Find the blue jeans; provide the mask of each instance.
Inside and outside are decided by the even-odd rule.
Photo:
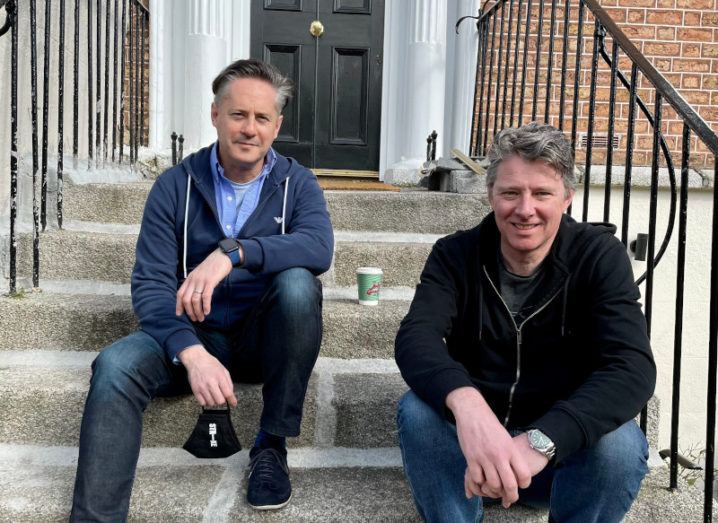
[[[648,446],[645,437],[635,422],[630,421],[602,438],[591,448],[578,451],[567,457],[559,466],[548,466],[533,478],[529,488],[519,490],[519,503],[531,506],[550,508],[549,521],[585,523],[597,522],[608,523],[621,521],[638,493],[641,482],[647,471]],[[464,493],[464,476],[466,462],[458,442],[455,425],[447,421],[409,390],[399,401],[397,421],[404,468],[418,511],[427,522],[474,522],[483,520],[483,500],[477,496],[467,500]]]
[[[71,521],[123,522],[127,519],[131,491],[141,444],[143,412],[154,397],[191,393],[184,366],[171,363],[162,347],[151,337],[140,331],[121,339],[102,351],[92,364],[92,377],[81,426],[79,453]],[[277,274],[260,301],[241,323],[228,332],[209,332],[196,323],[196,331],[206,349],[228,368],[235,382],[263,383],[263,409],[259,426],[266,431],[277,436],[295,436],[299,434],[304,398],[311,373],[319,353],[322,330],[322,295],[320,281],[305,269],[293,268]]]

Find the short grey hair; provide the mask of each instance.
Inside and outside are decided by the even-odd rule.
[[[292,81],[281,73],[276,67],[264,62],[252,59],[244,59],[233,62],[224,68],[212,82],[212,90],[215,96],[214,100],[215,104],[219,104],[221,98],[225,95],[229,85],[233,81],[240,78],[254,78],[266,81],[277,91],[275,105],[279,115],[293,95],[293,85]]]
[[[497,134],[488,155],[489,165],[487,169],[486,180],[487,187],[491,189],[495,183],[499,164],[510,157],[518,156],[526,161],[542,161],[556,170],[562,180],[567,193],[575,189],[576,181],[574,170],[574,158],[571,145],[562,132],[549,125],[542,125],[532,122],[521,127],[515,128],[507,128]]]

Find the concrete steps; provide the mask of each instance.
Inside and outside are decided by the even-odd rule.
[[[115,340],[134,331],[138,327],[129,296],[81,294],[59,294],[36,292],[13,298],[0,295],[0,315],[3,319],[3,335],[0,339],[0,349],[26,350],[38,348],[64,350],[98,350]],[[321,356],[340,358],[393,358],[393,342],[401,320],[408,310],[409,300],[382,300],[377,307],[360,306],[354,299],[325,299],[323,310],[324,330]]]
[[[343,360],[321,357],[314,370],[305,399],[301,436],[290,440],[290,446],[327,448],[336,447],[367,448],[392,447],[397,446],[395,418],[396,403],[407,387],[399,375],[393,360]],[[90,364],[96,353],[71,351],[0,351],[0,409],[3,413],[3,422],[0,428],[0,443],[39,445],[77,445],[82,413],[91,375]],[[168,398],[159,398],[150,404],[144,417],[143,447],[181,447],[196,425],[199,408],[191,394]],[[240,440],[245,446],[250,446],[257,431],[261,409],[261,385],[239,385],[235,386],[239,405],[231,414]]]
[[[47,230],[41,237],[40,271],[43,279],[103,280],[124,283],[129,282],[135,261],[135,248],[139,227],[125,226],[114,230],[89,223],[69,223],[79,229]],[[326,285],[349,286],[356,283],[356,268],[362,266],[378,266],[384,269],[383,285],[388,286],[414,286],[418,281],[422,269],[433,244],[441,236],[432,234],[384,233],[365,231],[336,231],[333,267],[321,278]],[[28,277],[31,273],[31,257],[32,239],[31,234],[22,234],[19,238],[19,274]]]
[[[443,234],[464,228],[469,224],[475,224],[488,213],[488,203],[484,195],[465,195],[409,190],[398,192],[346,191],[328,191],[324,193],[335,229],[375,231],[402,231],[420,233]],[[145,200],[153,181],[118,184],[67,184],[64,194],[64,211],[66,216],[76,220],[107,223],[130,224],[140,223]]]
[[[199,460],[180,449],[144,448],[141,452],[131,504],[129,521],[216,522],[251,521],[374,522],[417,522],[421,520],[413,505],[400,465],[399,449],[295,449],[288,454],[294,493],[292,502],[280,511],[264,513],[254,511],[245,503],[247,450],[223,460]],[[66,521],[69,514],[75,470],[77,449],[72,447],[0,444],[0,522],[33,522]],[[687,523],[703,521],[700,489],[684,487],[674,492],[666,490],[667,470],[655,467],[646,478],[638,498],[625,519],[629,523],[655,521],[663,523]],[[546,521],[547,512],[518,505],[506,510],[495,506],[487,507],[484,520],[499,523],[517,522],[537,523]]]

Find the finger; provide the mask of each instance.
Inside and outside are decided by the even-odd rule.
[[[228,374],[220,384],[220,389],[223,396],[226,401],[233,407],[237,406],[237,401],[236,397],[234,393],[234,389],[233,384]]]
[[[529,469],[527,464],[525,460],[521,459],[517,456],[514,456],[511,461],[511,466],[517,481],[518,487],[522,489],[526,489],[530,486],[532,477]]]
[[[485,480],[483,483],[484,488],[488,487],[488,490],[492,492],[501,492],[502,486],[501,480],[497,471],[493,466],[485,466],[483,472],[485,476]]]
[[[512,469],[508,463],[504,463],[497,469],[503,488],[502,500],[505,508],[508,508],[510,505],[518,500],[518,488],[516,479]]]
[[[209,389],[211,396],[212,404],[215,406],[221,406],[225,404],[225,397],[222,392],[218,383],[214,383]]]
[[[199,405],[203,407],[207,405],[207,402],[204,396],[201,391],[197,390],[193,390],[193,393],[199,404]]]
[[[466,469],[464,480],[465,494],[468,500],[474,496],[480,496],[481,494],[479,485],[473,481],[470,475],[468,468]]]
[[[202,302],[203,316],[205,316],[210,314],[211,308],[211,300],[214,286],[207,283],[206,282],[203,292],[201,296],[202,298]]]
[[[486,479],[482,467],[478,463],[472,462],[467,468],[467,473],[470,479],[475,483],[480,484],[484,483]]]
[[[196,321],[204,321],[204,316],[202,308],[202,294],[199,289],[194,289],[192,294],[191,301],[191,305],[193,313],[193,319]]]

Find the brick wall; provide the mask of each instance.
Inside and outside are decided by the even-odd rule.
[[[139,146],[148,146],[149,126],[149,111],[150,33],[149,20],[144,23],[144,34],[140,33],[144,42],[144,54],[142,54],[142,42],[134,45],[137,27],[142,28],[141,22],[142,14],[138,8],[137,10],[128,11],[127,25],[132,24],[133,41],[134,47],[130,53],[129,28],[125,34],[125,51],[127,59],[125,63],[125,82],[123,86],[123,95],[125,100],[124,121],[125,132],[123,137],[125,145],[130,144],[130,135],[129,131],[131,122],[130,115],[131,108],[139,119],[140,117],[142,104],[144,104],[144,112],[140,135]],[[143,5],[149,9],[149,0],[138,0]],[[140,91],[136,96],[135,89],[140,82]],[[130,90],[130,78],[135,82]],[[129,62],[129,56],[133,56],[133,63]],[[131,92],[134,97],[131,105],[130,98]],[[128,14],[133,13],[132,20]],[[138,59],[138,51],[141,56]],[[137,103],[137,109],[133,108]],[[140,77],[135,79],[135,75]]]
[[[633,43],[712,127],[718,132],[718,0],[601,0],[601,4]],[[539,11],[539,1],[533,0],[527,60],[523,63],[524,33],[526,7],[522,7],[518,62],[514,60],[513,49],[508,59],[498,56],[499,36],[494,41],[494,59],[502,64],[500,73],[496,67],[490,76],[495,87],[500,74],[502,90],[507,71],[509,80],[507,101],[510,108],[513,89],[513,67],[517,67],[516,105],[518,110],[521,71],[526,70],[526,101],[522,123],[531,120]],[[579,79],[577,122],[577,161],[585,162],[585,147],[580,143],[588,128],[588,123],[594,24],[593,16],[586,9]],[[609,119],[610,67],[599,56],[594,123],[595,137],[593,163],[605,162],[606,148],[597,144],[598,139],[606,137]],[[564,2],[558,0],[553,56],[549,123],[558,127],[561,88],[560,81],[562,63]],[[570,2],[568,52],[564,108],[566,116],[563,128],[570,134],[572,126],[572,105],[574,94],[574,74],[578,27],[577,20],[578,2]],[[614,151],[614,165],[625,162],[626,134],[628,123],[628,90],[618,85],[613,121],[618,144]],[[536,119],[543,120],[548,76],[550,0],[545,3],[541,46]],[[662,130],[676,166],[680,165],[682,122],[668,105],[664,104]],[[647,118],[639,112],[636,121],[636,135],[633,159],[635,165],[650,165],[653,138]],[[693,137],[691,163],[692,167],[712,166],[713,156]],[[645,77],[639,74],[638,93],[652,114],[654,109],[655,91]],[[484,113],[483,120],[489,119],[489,138],[493,133],[493,117],[496,101],[492,93],[488,112]],[[630,79],[631,61],[621,52],[619,56],[619,69]],[[507,6],[504,15],[504,50],[507,45],[509,11]],[[606,39],[606,52],[610,55],[613,43],[609,35]],[[503,90],[499,102],[499,120],[503,104]],[[516,34],[515,22],[512,33]]]

